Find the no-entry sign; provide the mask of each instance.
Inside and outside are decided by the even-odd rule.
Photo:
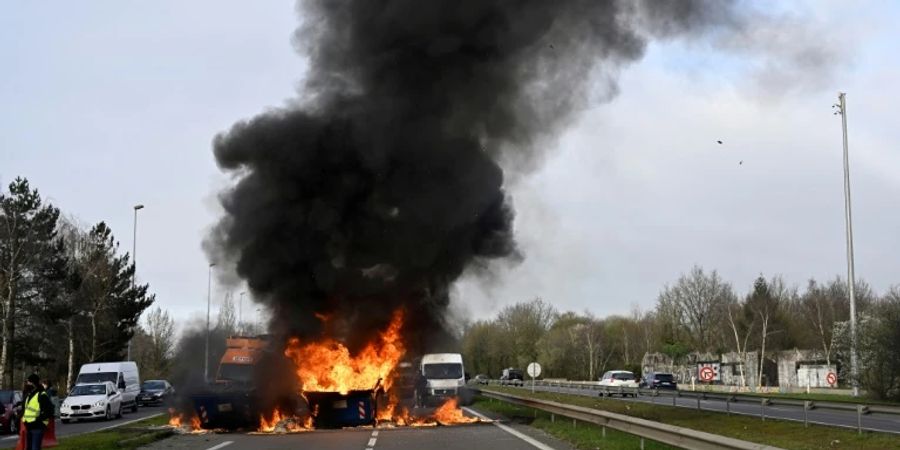
[[[829,372],[826,376],[826,380],[828,384],[834,386],[837,382],[837,377],[835,373],[833,372]]]
[[[707,382],[715,380],[715,372],[713,368],[709,366],[705,366],[700,369],[699,373],[699,377],[701,381]]]

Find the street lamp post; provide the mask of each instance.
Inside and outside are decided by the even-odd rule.
[[[246,292],[241,292],[239,296],[239,315],[238,320],[239,334],[243,335],[242,309],[242,304],[243,296],[244,296]]]
[[[850,349],[852,394],[855,398],[859,395],[858,376],[857,342],[855,288],[854,258],[852,224],[850,182],[846,100],[846,94],[841,91],[838,95],[839,103],[835,105],[837,109],[835,114],[840,114],[842,119],[843,150],[844,186],[845,214],[846,243],[849,299],[850,305]]]
[[[204,366],[204,380],[209,381],[208,375],[209,355],[210,324],[210,314],[211,292],[211,275],[212,269],[215,265],[215,263],[210,263],[208,269],[208,291],[207,306],[206,329],[205,351]]]
[[[143,209],[145,205],[141,204],[138,204],[133,207],[134,214],[133,225],[133,246],[132,259],[134,267],[134,271],[132,277],[132,289],[136,288],[136,245],[137,223],[137,214],[138,210]],[[129,361],[131,360],[131,353],[132,339],[130,338],[128,342],[127,349],[127,355],[126,360]]]

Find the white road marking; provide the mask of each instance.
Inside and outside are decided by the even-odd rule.
[[[209,448],[206,450],[217,450],[225,447],[232,444],[234,442],[232,441],[226,441],[219,444]]]
[[[524,434],[510,427],[496,421],[491,422],[502,430],[512,435],[541,450],[556,450],[551,447]],[[486,420],[490,420],[491,419],[467,407],[462,407],[463,410],[479,418]]]
[[[132,420],[97,429],[95,430],[87,431],[83,433],[77,433],[80,434],[102,431],[107,430],[126,425],[134,423],[163,415],[163,413],[158,413],[151,415],[137,419]],[[74,436],[72,435],[60,436],[63,437]]]
[[[377,438],[370,438],[368,442],[367,447],[374,447],[377,441]]]
[[[372,433],[373,438],[374,437],[377,437],[379,433],[379,431],[378,430],[374,430]]]

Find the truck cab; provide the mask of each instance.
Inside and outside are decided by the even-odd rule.
[[[220,361],[215,381],[220,384],[235,383],[252,383],[254,368],[259,360],[263,351],[267,348],[268,340],[264,337],[241,337],[230,337],[226,339],[226,350]]]

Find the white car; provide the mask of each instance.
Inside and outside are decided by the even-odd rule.
[[[610,390],[621,387],[624,388],[639,388],[639,383],[633,372],[621,370],[615,370],[613,371],[608,371],[599,379],[599,385],[610,389]],[[622,393],[622,396],[630,395],[634,396],[634,393]],[[613,395],[610,391],[607,395]],[[604,395],[601,391],[601,396]]]
[[[71,391],[60,407],[60,418],[63,423],[68,423],[70,420],[100,418],[108,420],[122,416],[122,395],[113,383],[108,381],[103,383],[81,384],[76,385]]]

